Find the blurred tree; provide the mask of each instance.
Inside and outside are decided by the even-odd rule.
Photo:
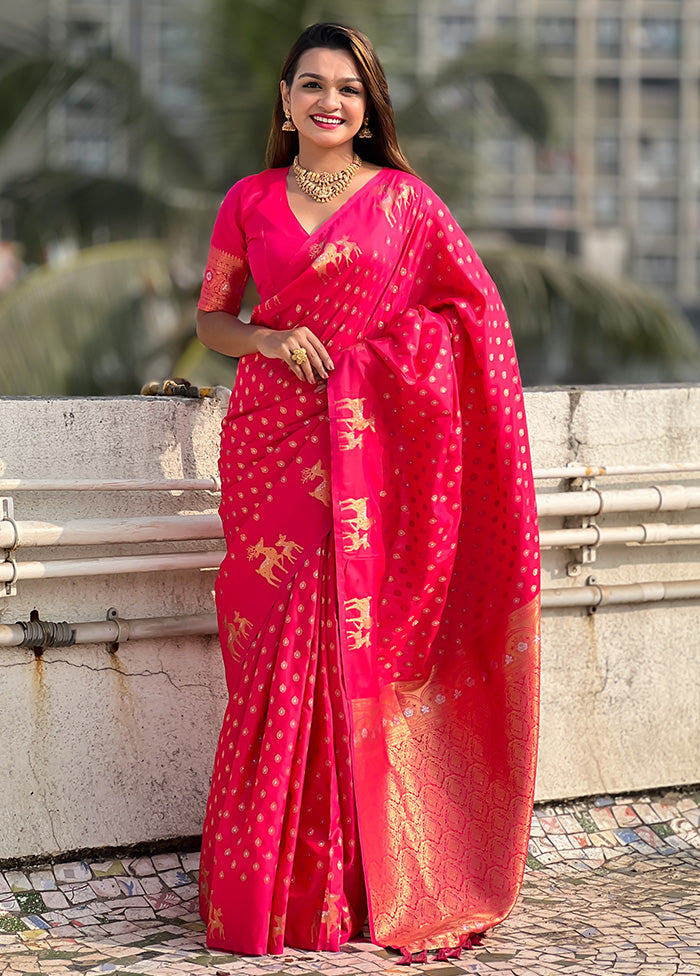
[[[448,203],[458,219],[467,222],[473,217],[475,198],[475,181],[479,174],[476,150],[479,141],[505,118],[520,132],[540,145],[551,139],[557,116],[557,106],[551,83],[543,72],[539,61],[514,41],[488,40],[466,49],[448,61],[429,79],[413,76],[406,85],[403,108],[396,114],[403,147],[419,172]]]
[[[156,241],[128,241],[81,249],[56,266],[47,264],[31,272],[0,298],[0,391],[4,395],[105,395],[137,392],[148,373],[167,373],[176,353],[177,324],[166,246]]]
[[[174,202],[169,188],[180,183],[195,188],[203,183],[198,155],[171,131],[163,116],[143,93],[135,68],[110,50],[88,57],[50,47],[44,4],[42,15],[27,29],[0,20],[0,204],[27,265],[38,267],[0,298],[0,329],[5,353],[0,360],[0,393],[132,393],[146,377],[154,336],[169,354],[160,356],[160,369],[166,372],[192,330],[181,322],[179,291],[168,272],[165,246],[151,243],[153,236],[173,242],[192,220]],[[110,136],[124,137],[130,147],[125,167],[94,171],[81,165],[60,168],[52,163],[48,136],[50,115],[68,99],[88,115],[94,112]],[[109,240],[122,242],[112,247],[94,249],[93,244]],[[60,258],[46,267],[52,255]]]
[[[328,0],[208,0],[208,16],[204,18],[201,84],[206,108],[205,138],[196,153],[173,137],[160,114],[141,92],[134,68],[113,56],[75,62],[65,53],[0,32],[0,175],[3,149],[17,132],[44,128],[48,110],[85,81],[94,99],[111,101],[114,118],[130,133],[137,163],[128,175],[51,170],[41,164],[3,181],[0,197],[12,202],[17,228],[33,261],[41,257],[51,243],[69,238],[81,246],[92,245],[107,231],[108,239],[159,236],[172,244],[180,230],[176,218],[183,215],[167,187],[215,189],[215,197],[197,196],[185,213],[187,227],[211,225],[219,195],[239,177],[261,168],[280,66],[290,41],[306,24],[322,19],[346,20],[347,10]],[[553,120],[551,89],[535,61],[512,43],[493,42],[470,49],[442,67],[434,78],[418,77],[416,47],[417,0],[389,0],[381,6],[368,0],[355,0],[351,21],[371,36],[397,84],[401,139],[420,172],[469,228],[474,195],[474,142],[497,107],[540,144],[551,135]],[[626,363],[663,363],[667,379],[679,356],[692,363],[695,348],[689,328],[660,299],[632,286],[602,281],[581,268],[542,252],[509,248],[488,255],[489,266],[504,293],[521,353],[525,382],[622,380]],[[69,369],[63,357],[47,355],[41,370],[45,392],[75,392],[81,370],[85,389],[132,392],[148,375],[138,343],[127,342],[128,328],[114,330],[115,315],[149,328],[133,303],[139,288],[125,287],[121,307],[116,297],[120,273],[128,263],[127,252],[106,250],[94,265],[94,252],[76,256],[76,264],[63,270],[72,285],[61,288],[59,267],[52,269],[52,288],[40,277],[30,276],[9,303],[0,304],[0,333],[11,327],[13,341],[25,350],[16,360],[12,388],[35,389],[30,352],[70,337],[73,361]],[[232,362],[207,352],[192,339],[174,370],[200,382],[232,382]],[[71,304],[80,308],[83,325],[91,318],[93,333],[82,328],[71,334],[64,323],[51,338],[50,316],[70,315]],[[112,383],[102,367],[91,373],[88,364],[100,348],[99,362],[114,362]],[[94,282],[104,281],[105,311],[100,313]],[[137,242],[132,253],[134,268],[147,244]],[[24,320],[16,302],[20,300],[34,314]],[[170,342],[171,362],[177,354],[177,341]],[[68,312],[58,311],[59,300],[67,302]],[[611,375],[613,362],[622,369]]]
[[[18,237],[30,262],[41,262],[50,244],[70,238],[80,245],[93,243],[95,234],[116,238],[163,235],[166,219],[178,214],[167,194],[170,186],[181,184],[194,186],[202,184],[199,156],[181,139],[174,135],[162,114],[142,91],[136,68],[110,50],[97,57],[78,56],[68,51],[57,51],[49,45],[46,22],[43,18],[33,31],[12,31],[0,19],[0,199],[10,205]],[[129,144],[128,164],[119,170],[98,169],[84,164],[59,168],[52,161],[47,133],[50,114],[68,98],[108,126],[108,137],[123,135]],[[22,166],[11,160],[17,139],[22,138]]]
[[[527,385],[576,384],[684,380],[697,379],[700,369],[700,347],[691,327],[684,317],[675,314],[662,295],[628,280],[612,279],[595,273],[575,260],[537,248],[516,245],[495,250],[481,249],[481,255],[498,288],[511,316],[522,376]]]

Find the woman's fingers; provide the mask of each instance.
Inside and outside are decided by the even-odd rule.
[[[289,354],[290,362],[297,377],[305,379],[310,383],[328,379],[328,370],[334,368],[332,360],[320,339],[306,327],[301,327],[289,333],[289,340],[296,343]],[[296,362],[292,358],[299,348],[307,354],[300,364]]]
[[[268,332],[263,335],[258,346],[258,351],[269,358],[279,358],[284,360],[297,378],[312,383],[328,380],[328,371],[334,369],[334,364],[322,341],[307,327],[302,326],[287,332]],[[300,355],[300,349],[304,355]]]
[[[326,370],[330,370],[334,369],[334,364],[330,355],[321,341],[314,333],[307,329],[309,342],[313,345],[320,361]]]

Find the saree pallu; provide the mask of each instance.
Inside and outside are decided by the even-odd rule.
[[[444,204],[417,177],[382,169],[311,236],[300,227],[286,202],[286,169],[266,171],[233,187],[217,219],[200,307],[236,311],[249,264],[262,297],[252,321],[278,330],[306,325],[321,338],[336,363],[326,385],[299,384],[285,363],[253,355],[242,358],[221,436],[222,517],[228,549],[215,588],[230,699],[218,747],[203,838],[200,899],[209,945],[246,953],[282,952],[283,945],[335,949],[361,928],[367,905],[373,942],[409,950],[458,946],[504,919],[515,903],[524,871],[534,788],[539,682],[539,555],[535,504],[521,384],[508,319],[491,279]]]

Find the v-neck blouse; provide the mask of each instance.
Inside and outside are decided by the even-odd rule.
[[[269,169],[244,178],[229,190],[219,210],[213,229],[210,250],[198,307],[205,311],[221,310],[238,314],[248,274],[252,275],[262,302],[272,298],[282,286],[298,275],[322,242],[332,233],[337,221],[342,220],[352,206],[359,207],[352,220],[378,219],[381,215],[373,201],[372,188],[382,175],[389,178],[400,171],[381,169],[354,193],[311,234],[304,228],[292,210],[287,193],[288,167]]]

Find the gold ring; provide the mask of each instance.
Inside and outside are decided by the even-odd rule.
[[[307,361],[308,357],[306,349],[300,347],[295,349],[291,355],[291,359],[296,365],[300,366]]]

